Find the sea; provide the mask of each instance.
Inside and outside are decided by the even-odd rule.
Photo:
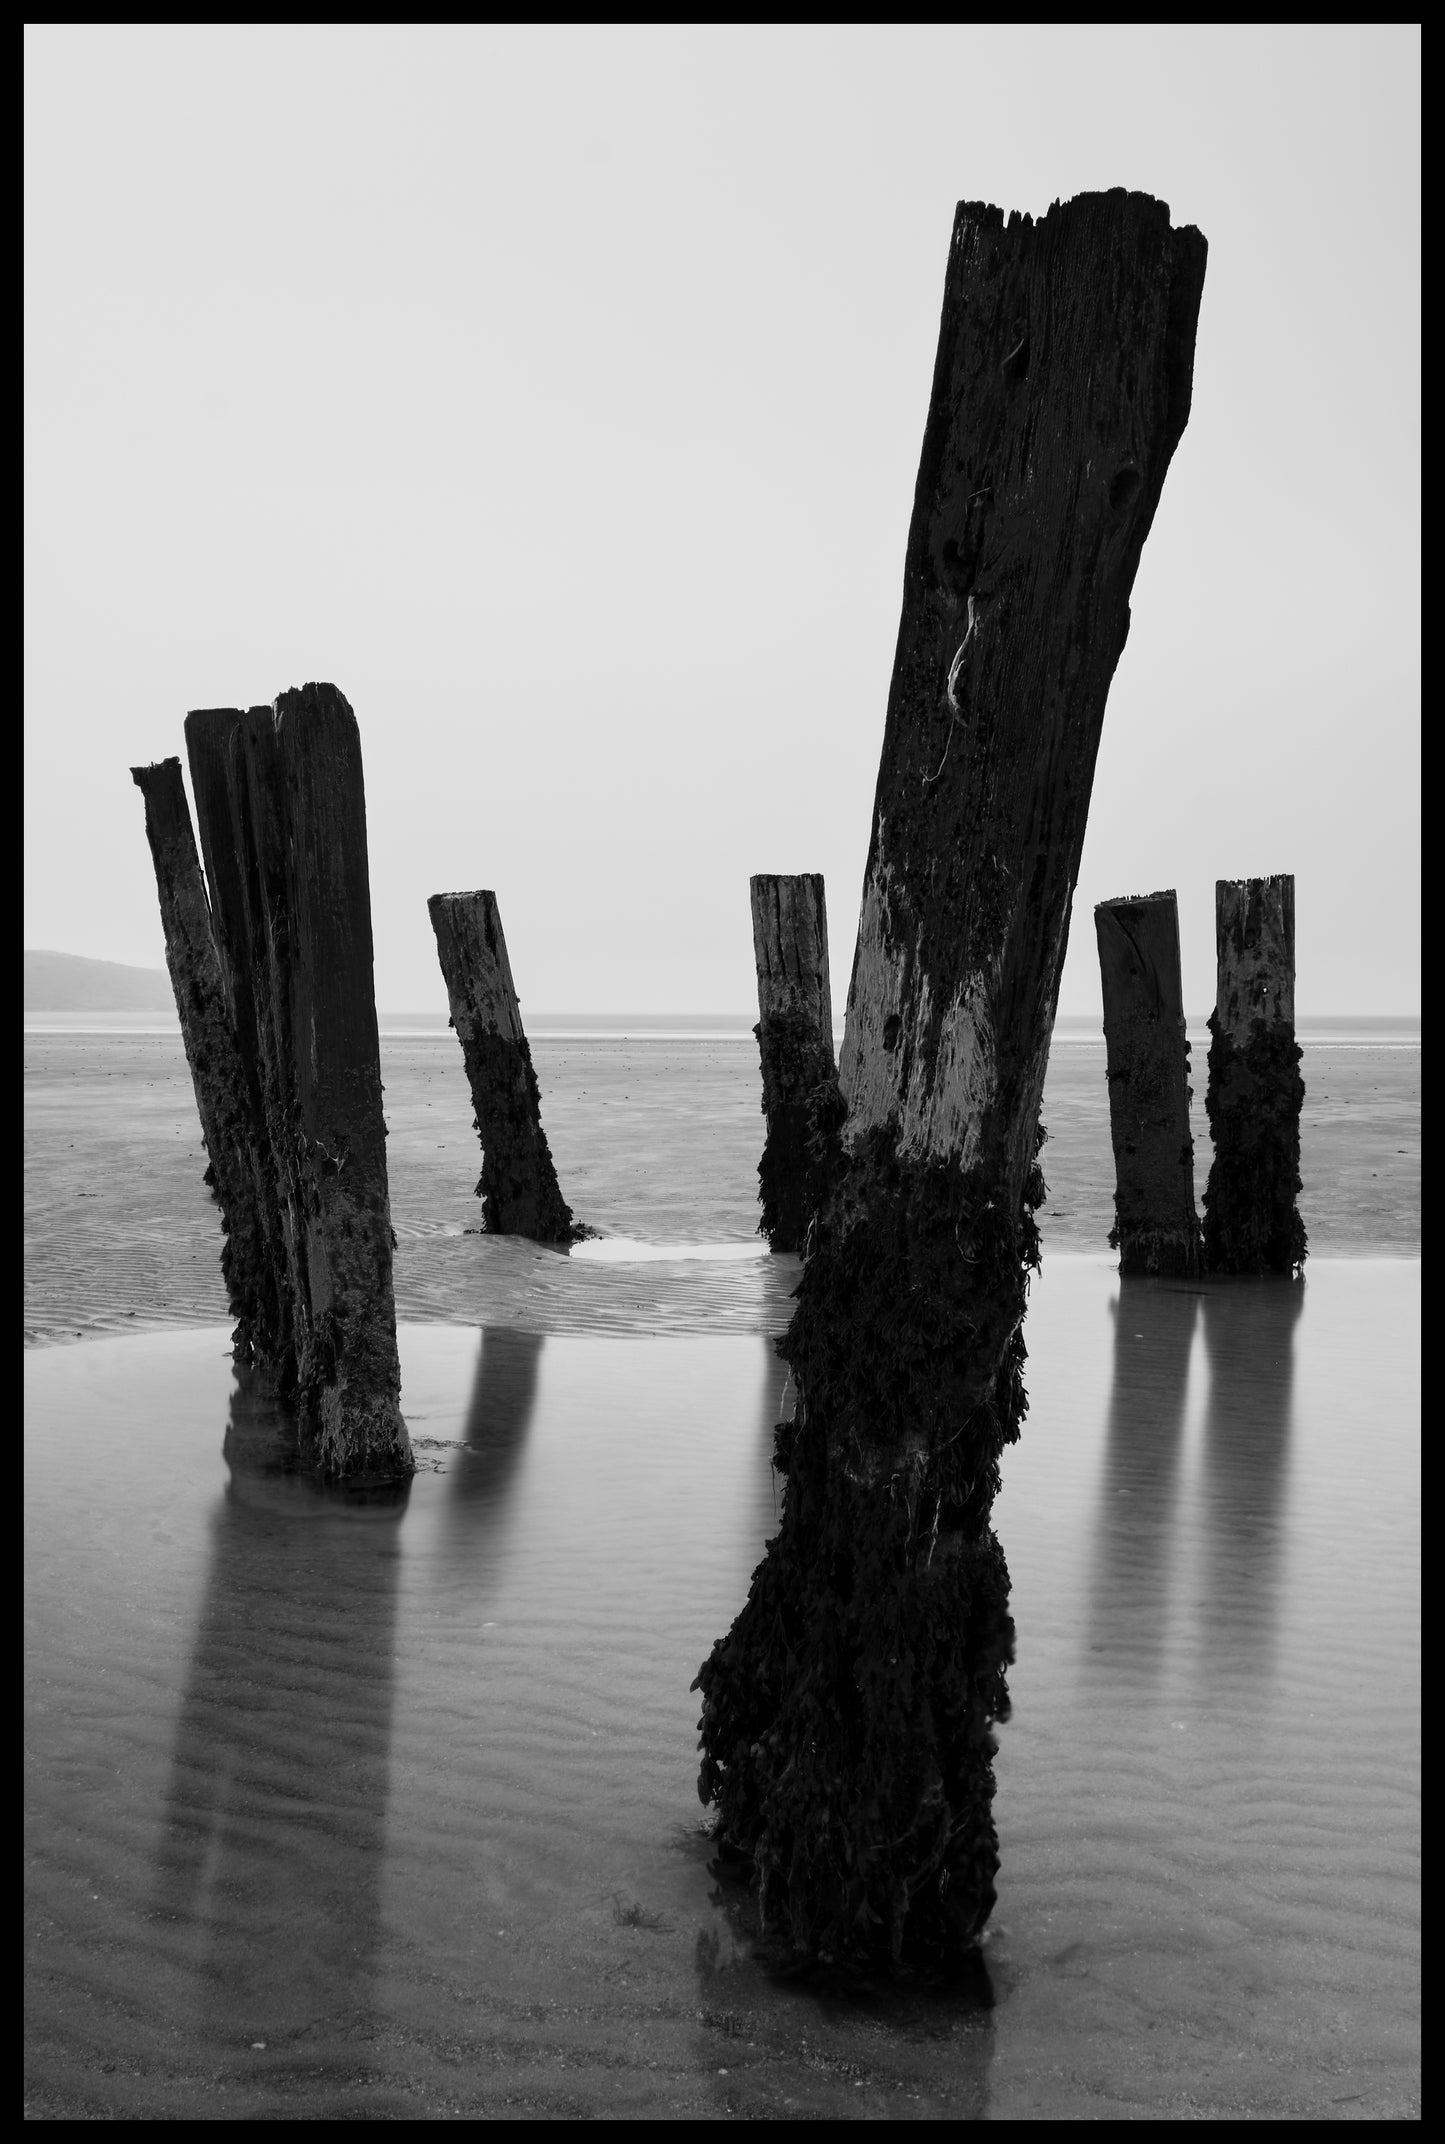
[[[381,1500],[323,1491],[278,1467],[275,1412],[231,1365],[215,1209],[179,1033],[162,1018],[34,1014],[25,1027],[26,2110],[36,2118],[1418,2119],[1420,1023],[1302,1022],[1304,1281],[1122,1281],[1108,1247],[1113,1185],[1102,1036],[1085,1020],[1057,1025],[1045,1093],[1043,1261],[1026,1317],[1030,1409],[994,1514],[1011,1570],[1018,1650],[997,1763],[1001,1873],[978,1985],[827,1991],[770,1975],[749,1896],[721,1873],[696,1789],[697,1667],[738,1610],[778,1514],[770,1451],[788,1374],[775,1353],[801,1269],[757,1237],[760,1071],[749,1017],[565,1016],[528,1022],[547,1132],[565,1197],[597,1236],[568,1254],[481,1233],[478,1144],[458,1044],[436,1015],[381,1019],[403,1397],[420,1469],[406,1493]],[[1192,1031],[1197,1194],[1209,1170],[1203,1026]]]

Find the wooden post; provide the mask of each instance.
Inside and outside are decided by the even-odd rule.
[[[198,807],[223,935],[237,1023],[266,1126],[256,1163],[269,1171],[268,1247],[281,1310],[272,1366],[294,1390],[308,1451],[321,1472],[359,1485],[398,1479],[414,1470],[409,1438],[400,1412],[389,1203],[374,992],[365,803],[359,735],[352,709],[334,685],[314,684],[281,695],[273,709],[201,711],[188,724]]]
[[[290,966],[292,937],[287,867],[289,828],[273,708],[261,705],[244,713],[224,739],[225,817],[220,819],[220,793],[211,783],[197,786],[198,811],[213,799],[219,816],[214,838],[219,852],[228,832],[237,869],[231,887],[240,907],[231,933],[239,971],[248,978],[257,1079],[266,1129],[266,1156],[279,1231],[278,1282],[286,1308],[284,1389],[299,1394],[313,1379],[309,1271],[305,1253],[305,1188],[292,1163],[293,1128],[297,1117]]]
[[[1307,1255],[1307,1236],[1296,1202],[1300,1188],[1300,1117],[1304,1091],[1294,1020],[1295,950],[1295,892],[1292,874],[1216,883],[1217,1001],[1211,1018],[1206,1107],[1215,1153],[1204,1198],[1204,1254],[1207,1271],[1223,1273],[1297,1272]]]
[[[400,1411],[389,1198],[376,1013],[364,785],[358,726],[349,704],[333,685],[312,684],[278,697],[274,728],[289,836],[285,856],[289,961],[273,966],[273,985],[289,988],[295,1118],[287,1128],[309,1290],[309,1345],[299,1361],[299,1387],[325,1471],[353,1478],[394,1476],[414,1468],[409,1438]]]
[[[759,1041],[766,1137],[759,1169],[760,1228],[773,1251],[795,1251],[803,1248],[812,1207],[810,1140],[813,1135],[813,1100],[819,1088],[833,1089],[836,1078],[832,1038],[832,1018],[824,880],[821,874],[777,875],[760,873],[749,880],[760,1019],[754,1031]]]
[[[1206,244],[1150,197],[1118,191],[1057,205],[1040,221],[965,202],[954,220],[934,380],[905,563],[904,592],[839,1075],[847,1128],[839,1127],[783,1354],[792,1371],[797,1413],[778,1429],[775,1464],[786,1479],[782,1519],[740,1616],[703,1666],[701,1798],[717,1805],[722,1841],[753,1860],[765,1925],[793,1958],[839,1967],[881,1959],[956,1962],[971,1956],[996,1894],[991,1722],[1005,1717],[1013,1635],[1005,1560],[989,1523],[1002,1452],[1022,1424],[1026,1278],[1038,1261],[1040,1099],[1105,700],[1128,629],[1130,588],[1187,412]]]
[[[276,1311],[269,1345],[258,1364],[287,1398],[315,1392],[314,1366],[303,1375],[303,1355],[314,1364],[309,1269],[305,1253],[305,1191],[289,1161],[296,1115],[291,1034],[290,934],[285,859],[289,838],[279,770],[275,711],[264,704],[246,710],[200,710],[187,717],[186,731],[203,857],[211,889],[213,918],[243,1067],[257,1098],[259,1127],[252,1155],[265,1227],[268,1276]]]
[[[487,1232],[523,1235],[545,1243],[569,1243],[586,1234],[564,1201],[541,1121],[540,1095],[522,1022],[495,895],[491,890],[433,895],[427,902],[450,1004],[450,1021],[461,1044],[483,1151],[482,1174],[476,1186]]]
[[[231,1022],[179,759],[130,770],[144,798],[146,831],[154,863],[167,961],[209,1162],[204,1178],[222,1209],[222,1271],[234,1324],[233,1347],[237,1362],[252,1363],[264,1349],[270,1301],[263,1221],[249,1159],[256,1121]]]
[[[185,733],[201,853],[210,897],[210,912],[222,986],[246,1096],[246,1169],[258,1223],[257,1308],[253,1331],[254,1365],[276,1389],[289,1396],[297,1385],[292,1293],[279,1200],[277,1174],[266,1120],[257,1032],[255,981],[249,947],[242,868],[232,813],[233,766],[243,715],[238,709],[194,710],[186,716]],[[252,709],[252,718],[271,724],[270,708]]]
[[[1188,1047],[1183,1000],[1176,893],[1170,891],[1100,903],[1094,910],[1101,974],[1111,1129],[1116,1168],[1115,1224],[1108,1241],[1120,1251],[1120,1273],[1189,1276],[1198,1273],[1200,1234],[1193,1189],[1193,1147],[1189,1116]]]

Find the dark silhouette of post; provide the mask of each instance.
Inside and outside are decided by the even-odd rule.
[[[400,1411],[389,1197],[376,1013],[365,800],[359,730],[348,702],[333,685],[313,684],[279,696],[273,725],[275,794],[284,802],[287,943],[273,928],[272,990],[289,1010],[292,1040],[291,1113],[285,1126],[272,1122],[272,1147],[283,1153],[291,1191],[298,1265],[304,1258],[308,1317],[298,1361],[298,1386],[327,1472],[385,1474],[412,1467],[410,1444]],[[249,741],[266,735],[260,723],[248,728]]]
[[[250,1363],[265,1351],[274,1295],[261,1206],[250,1155],[258,1129],[256,1106],[237,1047],[179,758],[130,770],[144,797],[146,832],[153,858],[167,961],[209,1162],[204,1176],[221,1209],[223,1236],[221,1263],[234,1329],[233,1347],[237,1362]]]
[[[1298,1211],[1301,1109],[1305,1088],[1299,1069],[1302,1053],[1295,1039],[1295,888],[1292,874],[1216,883],[1217,1001],[1211,1018],[1206,1107],[1215,1153],[1204,1197],[1204,1253],[1207,1270],[1217,1273],[1289,1273],[1301,1268],[1307,1253],[1307,1234]]]
[[[1128,630],[1130,591],[1172,454],[1188,418],[1205,241],[1146,195],[1084,195],[1035,220],[964,202],[954,221],[932,393],[905,561],[903,597],[835,1106],[818,1117],[832,1144],[793,1320],[780,1348],[792,1371],[797,1411],[778,1431],[775,1463],[785,1482],[782,1519],[741,1613],[701,1670],[701,1798],[716,1804],[723,1843],[752,1859],[766,1928],[792,1958],[837,1968],[878,1959],[961,1962],[971,1956],[994,1899],[993,1722],[1006,1716],[1012,1638],[1007,1567],[989,1522],[1003,1448],[1020,1433],[1026,1276],[1038,1262],[1040,1101],[1106,694]]]
[[[1189,1114],[1188,1045],[1183,1001],[1176,893],[1172,889],[1143,897],[1122,898],[1098,904],[1094,911],[1101,974],[1112,1141],[1116,1167],[1115,1224],[1108,1240],[1120,1251],[1120,1273],[1192,1276],[1199,1270],[1200,1232],[1193,1191],[1193,1146]]]
[[[487,1232],[523,1235],[544,1243],[569,1243],[586,1234],[563,1199],[541,1120],[540,1094],[523,1026],[494,891],[434,894],[427,902],[450,1004],[450,1021],[461,1044],[483,1155],[482,1174],[476,1187]]]
[[[185,735],[201,855],[209,891],[212,926],[222,986],[246,1096],[246,1163],[260,1236],[259,1298],[254,1326],[253,1363],[283,1395],[294,1393],[296,1382],[294,1309],[276,1169],[266,1118],[258,1038],[256,971],[251,957],[243,876],[243,851],[238,844],[233,802],[241,711],[234,709],[194,710],[186,716]],[[252,723],[272,724],[272,709],[260,705],[249,712]],[[269,974],[269,955],[259,972]]]
[[[758,874],[749,880],[760,1019],[754,1031],[759,1043],[766,1136],[759,1168],[760,1229],[775,1252],[802,1249],[811,1215],[813,1108],[818,1089],[832,1090],[836,1077],[832,1038],[832,1016],[824,881],[821,874]]]
[[[210,891],[215,1029],[227,1037],[244,1136],[232,1141],[237,1180],[251,1201],[258,1261],[264,1270],[251,1337],[256,1366],[296,1401],[306,1453],[321,1473],[360,1485],[396,1480],[414,1469],[409,1439],[400,1411],[389,1200],[374,988],[365,807],[359,732],[346,698],[332,685],[314,684],[281,695],[274,708],[196,711],[186,728]]]

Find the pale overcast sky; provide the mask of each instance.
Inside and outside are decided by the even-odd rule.
[[[734,1011],[755,1001],[746,879],[755,870],[826,872],[836,1006],[846,995],[951,221],[960,197],[1043,214],[1054,198],[1117,185],[1153,192],[1210,241],[1191,415],[1144,556],[1103,735],[1060,1011],[1099,1006],[1091,904],[1111,894],[1178,886],[1190,1011],[1212,1004],[1214,878],[1294,870],[1301,1014],[1418,1010],[1419,32],[1415,27],[867,29],[29,29],[26,33],[26,944],[157,966],[164,959],[133,763],[181,752],[188,707],[256,703],[310,679],[334,680],[355,706],[365,749],[379,1005],[445,1009],[424,902],[436,889],[496,888],[525,1009]]]

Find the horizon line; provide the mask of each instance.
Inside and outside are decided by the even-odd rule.
[[[572,1021],[590,1024],[622,1021],[677,1024],[734,1024],[752,1029],[757,1023],[758,1013],[741,1009],[721,1012],[689,1010],[659,1012],[626,1008],[604,1011],[547,1010],[528,1014],[527,1019],[536,1022]],[[23,1016],[28,1019],[57,1018],[65,1019],[169,1017],[179,1023],[173,1006],[70,1006],[22,1006]],[[1420,1026],[1423,1018],[1422,1012],[1379,1012],[1333,1011],[1297,1014],[1295,1025],[1340,1022]],[[376,1007],[378,1021],[412,1020],[450,1026],[450,1015],[434,1008]],[[1054,1024],[1087,1024],[1103,1034],[1102,1014],[1097,1012],[1057,1013]],[[1186,1013],[1187,1027],[1206,1027],[1210,1012]],[[845,1020],[834,1018],[834,1030],[841,1033]]]

